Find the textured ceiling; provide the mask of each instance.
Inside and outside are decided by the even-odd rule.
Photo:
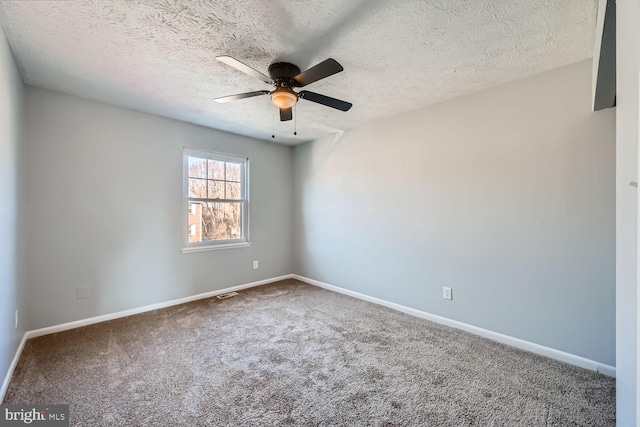
[[[276,141],[293,144],[335,132],[578,61],[592,57],[597,0],[432,0],[394,1],[372,0],[128,0],[0,1],[0,19],[26,83],[83,97],[271,141],[274,111],[266,95],[225,104],[212,102],[217,97],[270,87],[214,59],[219,55],[228,54],[264,73],[273,61],[293,62],[303,70],[331,56],[344,66],[345,71],[304,88],[354,103],[353,109],[345,113],[303,100],[296,107],[298,137],[293,136],[294,122],[275,122]]]

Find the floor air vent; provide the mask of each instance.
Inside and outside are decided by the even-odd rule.
[[[218,300],[219,299],[225,299],[233,297],[239,294],[236,292],[230,292],[228,293],[217,295]]]

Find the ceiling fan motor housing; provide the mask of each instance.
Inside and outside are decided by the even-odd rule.
[[[270,65],[268,69],[269,75],[278,87],[291,87],[295,86],[294,77],[300,74],[300,68],[290,63],[282,62],[278,62]]]

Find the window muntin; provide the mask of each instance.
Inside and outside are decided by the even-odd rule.
[[[185,196],[187,216],[187,227],[186,247],[208,247],[233,246],[240,244],[248,244],[248,230],[247,159],[218,153],[198,151],[185,149],[184,157],[185,171]]]

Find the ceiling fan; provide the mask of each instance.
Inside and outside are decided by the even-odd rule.
[[[343,111],[348,111],[353,105],[344,101],[313,92],[304,90],[297,92],[293,91],[293,87],[302,87],[343,71],[343,67],[336,61],[330,58],[314,66],[303,72],[296,65],[285,62],[277,62],[270,65],[268,69],[269,77],[262,73],[229,56],[218,56],[216,59],[247,74],[275,87],[273,91],[262,90],[222,97],[214,99],[218,104],[261,95],[269,95],[271,102],[279,108],[281,121],[293,120],[292,107],[297,103],[299,99],[303,99],[314,102]]]

